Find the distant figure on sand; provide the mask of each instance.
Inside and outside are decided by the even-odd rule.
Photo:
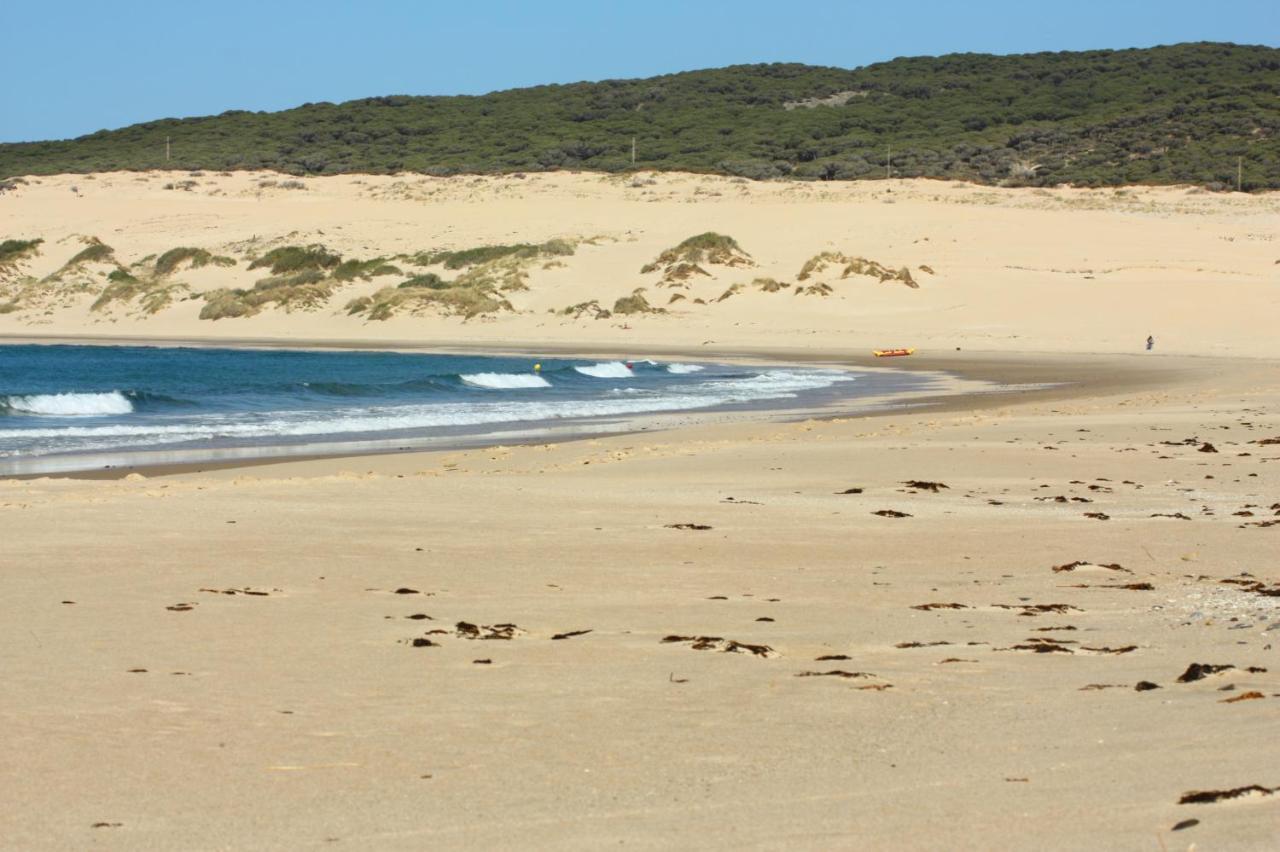
[[[1154,336],[1149,335],[1146,341],[1146,350],[1151,351],[1154,346]]]

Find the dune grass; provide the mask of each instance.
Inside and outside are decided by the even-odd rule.
[[[669,272],[683,264],[696,266],[700,265],[747,266],[752,265],[750,255],[745,252],[733,237],[712,232],[707,232],[687,238],[676,246],[664,251],[652,262],[642,267],[641,272],[645,274],[664,268]]]
[[[30,240],[8,239],[0,242],[0,269],[10,266],[38,252],[38,246],[45,241],[40,238]]]
[[[272,249],[249,264],[248,269],[268,268],[273,275],[277,275],[311,269],[318,270],[327,270],[338,266],[342,260],[341,255],[331,252],[319,243],[306,246],[285,246]]]
[[[386,287],[369,296],[358,297],[346,305],[347,315],[363,315],[369,321],[384,321],[401,312],[418,315],[430,312],[459,317],[467,320],[505,310],[512,310],[510,303],[492,290],[450,282],[440,282],[440,286],[431,285]]]
[[[319,309],[328,303],[334,293],[335,283],[320,269],[308,268],[268,277],[257,281],[252,288],[224,288],[203,293],[206,303],[199,313],[199,319],[212,320],[253,316],[269,306],[289,311]]]
[[[189,247],[178,247],[165,252],[156,259],[153,272],[156,277],[165,277],[177,270],[179,266],[185,263],[192,269],[201,268],[210,264],[223,267],[234,266],[236,262],[233,258],[215,255],[204,249]]]
[[[445,289],[453,285],[434,273],[428,272],[423,274],[417,275],[397,285],[398,289],[420,288],[437,289]]]
[[[332,278],[337,281],[368,280],[378,276],[403,274],[399,268],[387,262],[385,257],[377,257],[369,260],[347,259],[340,262],[333,270],[331,274]]]
[[[109,282],[90,307],[90,312],[102,312],[116,302],[131,303],[137,301],[141,314],[152,315],[167,307],[179,296],[190,292],[189,286],[182,283],[168,283],[139,279],[123,269],[117,269],[108,275]]]
[[[612,316],[612,312],[600,306],[598,300],[591,300],[562,308],[557,314],[564,316],[571,317],[575,319],[588,315],[595,319],[606,319]]]
[[[615,303],[613,309],[613,314],[627,315],[665,313],[665,309],[652,306],[643,294],[645,288],[636,288],[631,295],[619,298]]]
[[[86,247],[72,257],[64,266],[64,270],[71,269],[86,263],[97,262],[110,262],[113,258],[114,252],[112,248],[95,238],[90,238]]]
[[[840,279],[846,279],[854,275],[874,277],[881,282],[898,281],[913,289],[919,288],[909,268],[905,266],[895,270],[876,261],[861,257],[846,255],[840,252],[824,251],[807,260],[797,275],[797,280],[804,281],[834,266],[841,266]]]
[[[503,259],[529,260],[546,257],[572,256],[575,252],[576,246],[572,241],[561,239],[553,239],[539,244],[520,243],[480,246],[464,249],[422,253],[416,256],[415,261],[418,265],[427,266],[441,264],[447,269],[458,270],[489,263]]]
[[[253,316],[270,306],[288,312],[320,309],[326,306],[341,285],[357,280],[370,280],[379,276],[404,274],[401,270],[382,257],[363,260],[353,258],[345,259],[320,244],[306,246],[283,246],[270,251],[250,263],[248,269],[267,268],[272,274],[257,281],[252,288],[224,288],[203,293],[206,302],[199,315],[201,319],[213,320]],[[347,305],[348,313],[358,313],[350,308],[358,299]]]
[[[641,268],[641,274],[647,274],[658,271],[663,272],[658,286],[679,287],[696,275],[707,276],[711,274],[704,267],[713,265],[734,267],[755,265],[750,256],[743,250],[734,238],[713,232],[707,232],[687,238],[677,245],[664,251],[654,260]]]

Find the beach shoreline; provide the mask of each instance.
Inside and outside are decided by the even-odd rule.
[[[794,366],[936,374],[940,389],[894,394],[887,398],[832,400],[815,407],[777,402],[759,405],[729,418],[729,422],[790,422],[796,420],[886,416],[909,407],[939,414],[1007,405],[1017,396],[1040,401],[1068,400],[1175,383],[1206,363],[1228,364],[1236,359],[1211,358],[1199,361],[1178,358],[1077,354],[1068,356],[1033,353],[940,353],[885,360],[854,351],[821,352],[786,350],[693,351],[679,348],[644,349],[640,355],[718,363],[776,367]],[[402,446],[376,448],[353,441],[348,449],[323,449],[329,442],[311,442],[294,446],[263,445],[218,457],[186,461],[142,461],[4,474],[5,478],[65,477],[83,479],[121,478],[133,473],[156,477],[292,462],[450,451],[500,445],[575,441],[612,434],[670,430],[724,420],[725,409],[719,406],[664,415],[642,413],[609,420],[626,423],[622,427],[593,432],[588,426],[545,427],[541,432],[513,438],[500,434],[424,442],[420,439],[379,439],[377,443]],[[524,355],[533,360],[549,358],[634,358],[635,351],[512,343],[502,348],[441,346],[390,341],[234,340],[218,341],[159,338],[0,338],[0,345],[108,345],[171,348],[285,349],[300,351],[355,351],[502,356]],[[61,463],[105,454],[68,455]],[[139,459],[146,455],[135,451],[120,453],[121,457]]]

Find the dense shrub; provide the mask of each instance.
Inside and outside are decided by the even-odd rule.
[[[472,97],[378,97],[338,104],[317,103],[275,113],[233,112],[202,118],[160,120],[65,141],[0,144],[0,177],[116,169],[270,169],[293,175],[351,172],[448,174],[565,169],[612,171],[631,168],[631,141],[636,139],[637,168],[725,173],[752,178],[852,179],[915,176],[1053,184],[1111,185],[1134,182],[1234,185],[1236,157],[1244,157],[1244,189],[1280,188],[1280,73],[1280,49],[1198,42],[1145,49],[997,56],[974,54],[903,58],[851,70],[790,64],[747,65],[639,79],[525,88]],[[1033,175],[1010,171],[1014,161],[1038,163]],[[164,136],[172,136],[175,162],[163,161]],[[169,185],[190,190],[193,179]]]

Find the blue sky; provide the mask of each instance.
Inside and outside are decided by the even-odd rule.
[[[952,2],[699,0],[450,1],[230,0],[10,0],[4,4],[0,72],[0,141],[65,138],[157,118],[211,114],[230,109],[275,110],[311,101],[337,101],[382,94],[469,94],[542,83],[639,76],[749,62],[791,61],[851,67],[901,56],[968,51],[1006,53],[1143,46],[1203,40],[1280,45],[1280,3],[1275,0],[1220,0],[1082,0],[1052,5],[1029,0]]]

